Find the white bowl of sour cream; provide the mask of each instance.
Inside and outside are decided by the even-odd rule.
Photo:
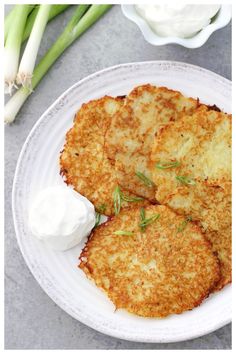
[[[203,45],[208,39],[213,32],[225,26],[230,22],[232,14],[231,11],[231,5],[218,5],[214,4],[204,5],[189,4],[181,5],[172,4],[168,5],[154,5],[144,4],[142,5],[121,5],[123,14],[129,19],[137,24],[146,40],[151,44],[156,46],[174,43],[189,48],[197,48]]]

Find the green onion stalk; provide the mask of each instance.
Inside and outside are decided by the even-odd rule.
[[[35,20],[39,10],[39,6],[36,6],[33,10],[29,15],[27,19],[26,25],[24,31],[22,39],[22,43],[23,42],[26,40],[27,40],[31,33],[32,29],[34,25]],[[66,10],[70,5],[51,5],[50,13],[49,14],[48,21],[52,20],[55,17]]]
[[[79,5],[76,9],[70,21],[62,33],[53,45],[48,51],[39,63],[35,69],[33,73],[32,82],[32,91],[26,87],[21,87],[12,97],[7,103],[5,107],[4,117],[5,123],[12,123],[22,106],[33,90],[38,84],[54,63],[67,48],[78,38],[91,26],[106,12],[110,9],[112,5],[92,5],[91,7],[88,5]]]
[[[40,5],[39,9],[37,13],[31,33],[23,54],[19,67],[17,77],[17,84],[21,84],[26,87],[31,88],[31,84],[32,76],[35,65],[38,52],[45,28],[48,21],[50,9],[51,9],[51,5]]]
[[[14,19],[18,11],[17,6],[14,6],[12,9],[5,18],[4,21],[4,43],[5,43],[9,32],[11,27],[14,22],[15,25],[15,19]],[[27,8],[27,16],[34,10],[35,6],[36,5],[29,5]]]
[[[12,16],[13,16],[14,26],[9,26],[4,49],[4,74],[5,88],[5,92],[11,94],[14,86],[15,88],[15,81],[18,70],[18,66],[21,46],[22,38],[28,14],[30,10],[30,5],[16,5],[15,9]]]

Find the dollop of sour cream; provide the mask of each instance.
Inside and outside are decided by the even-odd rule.
[[[93,205],[89,200],[72,189],[65,186],[54,186],[42,190],[35,198],[30,206],[29,213],[29,227],[34,236],[51,248],[57,250],[66,250],[73,247],[77,244],[90,233],[95,224],[95,210]]]
[[[169,5],[134,5],[137,11],[149,24],[154,31],[159,35],[165,37],[177,37],[186,38],[191,37],[210,23],[211,19],[219,10],[221,6],[219,5],[208,5],[204,4],[196,5],[171,4]]]

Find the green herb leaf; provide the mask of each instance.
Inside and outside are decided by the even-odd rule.
[[[144,222],[145,218],[145,209],[142,207],[140,210],[140,215],[141,223],[140,224],[143,222]],[[145,230],[145,227],[141,226],[140,227],[142,232],[143,231]]]
[[[122,230],[117,230],[119,231],[115,231],[114,234],[117,235],[121,235],[132,236],[133,234],[133,232],[126,231]]]
[[[187,219],[183,221],[180,225],[177,230],[178,233],[183,231],[186,227],[189,222],[192,221],[192,217],[190,216],[186,218]]]
[[[116,186],[115,191],[114,189],[113,195],[114,205],[115,215],[118,215],[120,211],[122,203],[122,201],[131,202],[136,202],[144,200],[144,198],[140,197],[132,197],[124,195],[122,191],[121,191],[119,186]]]
[[[105,204],[101,204],[101,205],[97,207],[97,211],[98,213],[103,214],[105,211],[107,207],[107,205]]]
[[[147,219],[143,219],[140,223],[140,225],[139,223],[140,228],[144,230],[148,224],[149,225],[151,222],[152,224],[155,220],[159,219],[160,215],[161,214],[156,214],[151,217]]]
[[[113,193],[114,207],[115,215],[118,215],[120,211],[121,205],[121,191],[119,186],[116,186],[116,187]]]
[[[137,170],[136,175],[147,187],[151,187],[150,188],[155,186],[154,182],[147,177],[142,173],[138,171]]]
[[[175,162],[171,162],[163,163],[164,164],[158,163],[156,164],[156,168],[161,169],[166,169],[178,167],[180,166],[180,162],[176,161]]]
[[[194,180],[186,176],[176,176],[175,178],[181,183],[187,185],[194,185],[196,184]]]
[[[97,206],[96,216],[94,228],[95,228],[100,224],[101,218],[101,213],[102,215],[105,211],[107,206],[106,204],[104,204],[100,205],[98,208]]]
[[[96,215],[94,228],[96,228],[100,223],[101,218],[101,214],[97,212],[96,211]]]
[[[134,197],[126,196],[122,193],[121,197],[123,201],[130,202],[135,202],[144,200],[144,198],[140,197]]]
[[[144,221],[145,219],[145,210],[143,206],[141,209],[140,207],[140,215],[141,221]]]

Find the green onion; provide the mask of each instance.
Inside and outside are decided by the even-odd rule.
[[[185,185],[194,185],[196,184],[194,180],[186,176],[176,176],[175,178],[181,183]]]
[[[145,220],[145,210],[143,206],[141,209],[140,207],[140,215],[141,223],[139,224],[142,224]],[[145,229],[145,227],[144,226],[140,226],[142,231],[146,230]]]
[[[5,43],[9,30],[12,24],[13,19],[14,21],[15,11],[16,7],[13,7],[12,9],[5,18],[4,21],[4,43]]]
[[[90,5],[79,5],[76,10],[70,21],[62,33],[53,45],[48,51],[39,63],[35,69],[33,73],[32,84],[32,90],[35,88],[47,72],[54,63],[66,49],[91,26],[106,12],[109,10],[112,5],[93,5],[89,8],[89,6]],[[7,103],[5,107],[4,119],[6,123],[12,123],[20,109],[32,91],[25,87],[21,87]],[[88,8],[90,9],[86,12]]]
[[[156,214],[151,217],[147,219],[143,219],[140,223],[139,225],[142,230],[144,230],[148,224],[149,225],[151,223],[152,223],[158,219],[159,219],[160,215],[161,214]]]
[[[14,19],[14,25],[11,25],[8,31],[5,45],[4,50],[4,74],[5,88],[5,92],[11,94],[13,87],[16,87],[15,82],[16,77],[18,69],[18,67],[20,52],[22,37],[27,17],[30,9],[30,5],[16,5],[14,13],[13,21]]]
[[[27,19],[26,25],[24,31],[22,39],[22,43],[23,42],[29,37],[33,27],[35,19],[37,15],[39,8],[39,6],[36,6],[35,8],[30,14]],[[70,5],[51,5],[50,13],[49,14],[48,21],[52,20],[55,17],[67,9]]]
[[[140,197],[135,197],[125,196],[122,192],[122,200],[128,202],[135,202],[144,200],[144,198]]]
[[[134,202],[141,201],[144,199],[141,197],[132,197],[124,195],[119,186],[116,186],[116,187],[113,193],[113,200],[115,215],[118,215],[120,211],[122,203],[122,201],[130,202]]]
[[[115,215],[118,215],[120,211],[121,205],[121,191],[119,186],[116,186],[116,187],[113,193],[114,207]]]
[[[144,221],[145,219],[145,210],[143,206],[141,209],[140,207],[140,213],[141,221]]]
[[[192,217],[190,216],[186,218],[187,219],[183,221],[180,225],[177,230],[178,233],[183,231],[186,227],[189,222],[192,221]]]
[[[27,88],[31,89],[31,81],[33,72],[35,65],[37,55],[42,38],[48,19],[51,5],[40,5],[32,30],[21,60],[17,76],[17,83],[27,87]]]
[[[96,215],[95,223],[94,228],[95,228],[100,224],[101,218],[101,213],[102,215],[105,211],[107,206],[105,205],[107,204],[103,204],[97,208]]]
[[[116,231],[113,233],[116,235],[123,235],[132,236],[133,234],[133,232],[126,231],[120,230]]]
[[[138,171],[137,170],[136,175],[147,187],[151,187],[150,188],[155,186],[154,182],[152,181],[146,176],[142,173]]]
[[[174,162],[169,162],[161,164],[159,163],[156,164],[156,168],[161,169],[165,169],[174,168],[180,166],[180,162],[176,161]]]
[[[107,207],[107,205],[105,204],[103,204],[97,207],[97,211],[101,214],[103,214],[105,211]]]
[[[95,228],[100,224],[101,218],[101,214],[97,212],[96,211],[95,222],[94,228]]]
[[[8,35],[10,29],[13,24],[14,26],[14,19],[16,12],[17,6],[14,6],[12,9],[5,18],[4,21],[4,44],[6,41],[6,39]],[[28,13],[27,15],[34,9],[35,5],[29,5],[28,8]]]

